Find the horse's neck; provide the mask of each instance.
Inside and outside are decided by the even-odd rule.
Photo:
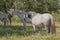
[[[17,13],[16,15],[20,18],[24,18],[22,17],[25,15]]]
[[[42,15],[38,13],[33,13],[32,16],[32,18],[36,16],[37,15]]]

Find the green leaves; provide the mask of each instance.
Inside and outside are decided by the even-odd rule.
[[[10,7],[11,9],[12,3],[13,5],[13,0],[12,1],[10,0],[0,0],[0,11],[8,12],[7,11]]]
[[[6,8],[3,6],[4,5],[4,0],[0,1],[0,10],[6,10],[6,11],[9,9],[13,6],[16,8],[20,10],[24,10],[24,11],[36,11],[36,12],[40,12],[43,13],[43,12],[49,12],[50,11],[51,12],[51,11],[55,11],[58,10],[59,5],[58,5],[58,0],[10,0],[5,2],[5,6],[6,6]],[[55,9],[57,9],[55,10]],[[16,2],[16,3],[15,2]],[[15,4],[14,3],[15,3]],[[14,5],[15,5],[15,6]]]

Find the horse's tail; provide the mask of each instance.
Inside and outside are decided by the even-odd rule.
[[[56,34],[56,32],[55,21],[53,17],[51,15],[50,26],[50,31],[52,34]]]

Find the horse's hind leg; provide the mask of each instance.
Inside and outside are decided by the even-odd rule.
[[[4,20],[4,25],[6,25],[6,19],[4,17],[3,22]]]
[[[49,34],[50,32],[50,26],[47,25],[46,28],[47,33]]]

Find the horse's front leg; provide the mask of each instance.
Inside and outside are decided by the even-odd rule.
[[[24,18],[23,22],[24,28],[25,33],[26,31],[26,20]]]
[[[35,33],[36,32],[35,25],[32,24],[34,32]]]

